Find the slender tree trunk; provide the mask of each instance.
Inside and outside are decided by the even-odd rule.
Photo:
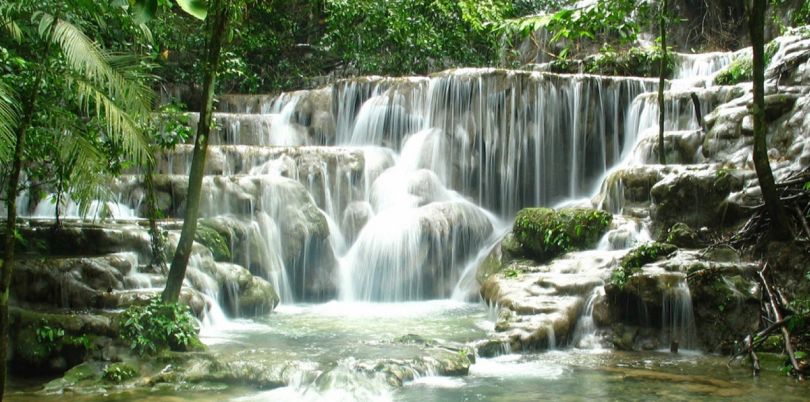
[[[154,187],[154,179],[155,161],[147,161],[146,171],[144,175],[144,179],[146,190],[146,200],[149,225],[149,229],[151,240],[151,244],[152,258],[151,265],[158,268],[161,272],[165,272],[166,264],[164,253],[164,241],[163,236],[158,227],[157,223],[158,215],[158,211]]]
[[[225,36],[230,10],[229,0],[214,0],[210,3],[207,24],[207,39],[203,94],[198,126],[189,177],[189,185],[183,226],[180,239],[169,272],[166,285],[162,295],[162,300],[167,303],[177,302],[181,289],[195,236],[207,148],[212,118],[214,92],[220,59],[220,52]]]
[[[770,226],[770,234],[774,240],[788,240],[792,238],[790,224],[777,193],[774,179],[767,154],[767,129],[765,124],[764,77],[765,64],[764,51],[764,27],[766,7],[766,0],[753,0],[750,16],[750,35],[753,52],[753,111],[754,133],[753,160],[767,211],[771,219]]]
[[[3,258],[0,262],[0,321],[0,402],[3,400],[7,378],[7,364],[9,340],[9,305],[10,287],[15,259],[16,235],[16,201],[22,166],[22,162],[27,130],[31,126],[36,109],[36,104],[43,78],[45,65],[44,61],[49,57],[51,42],[60,16],[58,12],[54,17],[47,37],[44,51],[38,64],[39,69],[24,101],[22,119],[15,132],[15,147],[12,165],[7,184],[6,195],[7,218],[3,241],[4,247]]]
[[[668,1],[664,0],[661,6],[659,24],[661,43],[661,57],[659,67],[659,82],[658,95],[659,117],[659,128],[658,143],[659,163],[665,165],[666,161],[664,135],[665,125],[665,101],[664,96],[667,59],[667,54],[666,31],[665,27],[666,21],[665,14],[667,11]]]

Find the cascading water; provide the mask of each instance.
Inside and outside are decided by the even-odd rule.
[[[681,348],[686,349],[696,349],[698,344],[691,295],[690,291],[686,282],[685,278],[677,278],[674,284],[664,291],[662,306],[662,331],[664,344],[678,343]]]
[[[505,231],[504,224],[518,209],[590,196],[616,165],[644,164],[651,153],[644,140],[658,122],[653,80],[482,69],[445,71],[430,78],[365,78],[342,81],[328,90],[304,91],[272,97],[230,96],[222,100],[207,164],[201,211],[206,223],[229,230],[233,262],[270,281],[284,304],[273,318],[297,327],[276,326],[238,327],[216,341],[243,349],[242,336],[268,343],[277,336],[292,344],[317,334],[337,332],[339,337],[318,336],[318,356],[345,370],[328,371],[320,385],[303,375],[290,394],[300,396],[313,387],[353,387],[358,381],[341,379],[343,374],[365,369],[353,359],[368,352],[356,345],[358,336],[375,338],[362,347],[376,348],[415,327],[437,337],[471,341],[494,329],[480,306],[461,303],[475,293],[475,268]],[[546,272],[538,273],[538,298],[546,298],[548,346],[596,347],[594,312],[596,300],[604,295],[605,272],[626,249],[650,238],[647,229],[630,219],[607,234],[599,248],[554,263]],[[184,145],[158,158],[157,190],[165,214],[180,218],[192,147]],[[665,302],[669,336],[688,349],[692,341],[687,316],[691,311],[687,287],[678,286]],[[688,95],[669,97],[667,132],[699,129]],[[143,215],[141,179],[133,174],[114,183],[121,204]],[[213,304],[221,303],[227,295],[193,260],[189,280]],[[413,376],[435,374],[435,366],[430,365]],[[303,308],[294,304],[339,300]],[[222,319],[219,309],[208,314],[211,321]],[[296,354],[287,358],[302,362],[310,357]],[[705,114],[713,105],[707,97],[702,105]],[[352,316],[352,311],[374,311],[367,316]],[[468,334],[452,323],[474,328]],[[572,335],[558,329],[577,326]],[[454,297],[458,302],[429,301]],[[696,63],[689,71],[703,71]],[[350,357],[335,354],[347,349]]]

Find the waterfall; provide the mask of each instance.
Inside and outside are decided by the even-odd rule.
[[[595,306],[599,299],[605,297],[605,291],[604,286],[598,286],[592,290],[591,294],[587,298],[583,312],[577,322],[575,327],[572,344],[576,347],[588,349],[601,349],[601,344],[596,332],[597,330],[593,315]]]
[[[632,154],[641,155],[635,163],[642,163],[652,149],[644,138],[657,125],[657,104],[650,92],[657,87],[654,79],[572,75],[484,68],[447,70],[429,77],[365,77],[343,80],[327,88],[270,95],[223,95],[216,116],[217,126],[210,145],[201,208],[202,217],[229,231],[234,261],[271,282],[284,303],[322,301],[337,298],[356,301],[397,301],[468,297],[474,285],[474,264],[516,211],[527,206],[548,205],[592,195],[612,169]],[[156,187],[162,210],[168,217],[182,217],[187,174],[192,160],[192,147],[188,143],[158,157]],[[116,180],[113,186],[121,216],[143,217],[141,180],[135,171]],[[687,91],[668,98],[667,109],[667,131],[697,129]],[[725,59],[721,56],[710,58],[684,58],[679,75],[707,74],[720,68]],[[638,227],[635,234],[617,233],[605,248],[621,249],[645,238]],[[702,93],[705,109],[715,100]]]
[[[686,279],[682,277],[677,279],[674,284],[664,291],[662,307],[662,328],[663,340],[667,346],[672,342],[678,342],[681,349],[696,349],[698,344],[691,295]]]

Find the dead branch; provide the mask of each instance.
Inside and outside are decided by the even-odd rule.
[[[766,263],[762,270],[758,273],[769,300],[769,304],[774,317],[779,321],[783,319],[774,294],[766,279],[765,274],[769,267]],[[787,352],[794,370],[795,375],[800,379],[804,379],[802,377],[801,370],[796,359],[791,341],[791,333],[784,322],[780,326],[783,334],[786,352]]]
[[[745,339],[745,344],[752,361],[752,369],[754,377],[758,377],[761,369],[760,362],[758,357],[754,350],[753,345],[752,336],[748,335]]]

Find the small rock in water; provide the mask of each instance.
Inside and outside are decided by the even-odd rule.
[[[672,353],[678,353],[679,347],[679,342],[677,341],[672,341],[670,347],[671,354]]]

